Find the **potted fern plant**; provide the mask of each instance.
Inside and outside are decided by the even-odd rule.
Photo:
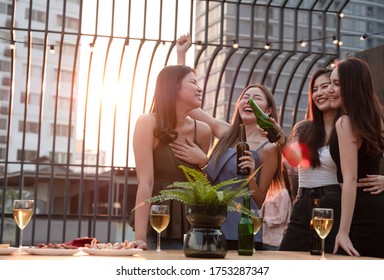
[[[226,219],[227,211],[237,211],[252,215],[249,210],[235,200],[253,194],[247,187],[249,182],[257,172],[257,170],[246,179],[242,179],[234,178],[215,185],[212,185],[203,172],[181,165],[179,167],[184,172],[187,182],[174,182],[165,189],[161,191],[159,195],[154,196],[137,205],[134,209],[147,203],[153,203],[162,202],[170,200],[177,200],[184,204],[186,208],[186,217],[191,225],[191,228],[185,237],[183,250],[186,257],[224,258],[227,253],[227,246],[224,234],[221,231],[221,226]],[[232,185],[238,185],[238,187],[232,187]]]

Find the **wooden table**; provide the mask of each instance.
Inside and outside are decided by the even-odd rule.
[[[224,259],[186,258],[181,250],[166,250],[166,253],[159,253],[152,251],[144,251],[132,256],[95,256],[86,254],[81,251],[72,256],[52,256],[30,255],[25,253],[8,255],[0,255],[0,275],[18,275],[15,279],[50,280],[59,276],[70,280],[81,279],[112,279],[179,280],[191,279],[196,280],[205,279],[218,280],[247,278],[258,279],[278,279],[282,278],[300,280],[306,280],[310,278],[314,280],[324,279],[324,274],[312,272],[324,271],[328,275],[334,275],[338,271],[343,273],[343,278],[350,280],[360,280],[369,275],[384,275],[384,259],[379,259],[363,257],[354,257],[326,254],[327,261],[320,261],[318,256],[313,256],[306,252],[258,251],[251,256],[239,256],[236,251],[229,251]]]
[[[131,258],[139,260],[206,260],[203,258],[189,258],[185,257],[182,250],[166,250],[166,253],[157,253],[151,250],[145,250],[136,255],[130,256],[93,256],[80,252],[72,256],[49,256],[31,255],[24,253],[20,254],[16,252],[10,255],[0,255],[0,260],[67,260],[73,258],[89,260],[93,258],[106,258],[108,259],[115,258],[119,259],[124,258]],[[237,254],[237,251],[231,251],[230,249],[224,259],[214,259],[217,260],[318,260],[320,256],[310,255],[309,252],[300,252],[278,251],[258,251],[253,254],[253,256],[241,256]],[[376,258],[362,257],[355,257],[340,255],[326,254],[326,258],[330,260],[381,260]]]

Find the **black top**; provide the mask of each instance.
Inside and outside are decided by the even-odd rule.
[[[368,174],[379,174],[379,167],[380,163],[381,155],[371,155],[366,152],[362,147],[358,151],[358,179],[367,177]],[[337,177],[339,183],[343,183],[343,179],[342,174],[340,161],[339,146],[337,134],[331,142],[330,140],[330,153],[337,166]]]

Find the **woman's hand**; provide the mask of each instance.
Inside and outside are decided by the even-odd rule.
[[[276,129],[277,131],[281,136],[279,140],[277,142],[281,147],[285,145],[288,141],[287,137],[286,137],[284,132],[283,130],[274,118],[271,117],[270,119],[272,123]]]
[[[179,60],[181,59],[185,59],[186,52],[187,52],[191,45],[191,37],[189,33],[186,34],[181,36],[177,39],[176,46],[178,58],[179,62],[183,62]],[[178,63],[181,64],[185,64],[185,60],[184,63]]]
[[[338,233],[335,240],[335,245],[333,253],[337,253],[339,247],[343,248],[346,253],[351,256],[360,256],[360,255],[353,246],[353,245],[348,235],[349,234],[345,234],[338,232]]]
[[[358,182],[357,186],[360,187],[364,187],[363,191],[366,192],[370,192],[370,194],[375,195],[382,193],[384,190],[384,176],[380,175],[367,175],[367,177],[365,178],[359,179]]]
[[[241,166],[241,169],[248,168],[250,169],[250,174],[253,174],[255,171],[255,161],[253,157],[253,155],[251,151],[246,151],[244,152],[248,155],[245,155],[239,158],[242,162],[239,165],[240,168]]]
[[[140,239],[135,240],[133,241],[135,248],[146,250],[148,249],[147,244],[146,242]]]
[[[186,138],[186,143],[184,143],[179,141],[175,141],[169,144],[169,145],[177,158],[182,160],[193,164],[197,164],[201,169],[203,167],[207,164],[208,160],[207,155],[200,149],[201,148],[188,138]]]

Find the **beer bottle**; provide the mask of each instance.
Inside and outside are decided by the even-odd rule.
[[[256,117],[257,122],[260,127],[268,133],[267,136],[269,142],[273,143],[279,140],[281,136],[275,128],[268,115],[264,113],[252,98],[248,99],[248,104],[250,104],[253,111]]]
[[[253,255],[254,247],[254,237],[253,228],[254,230],[252,218],[243,212],[239,221],[238,228],[238,254],[241,255],[246,255],[250,256]],[[250,210],[250,196],[245,196],[243,199],[243,206],[249,210]]]
[[[236,147],[237,157],[237,175],[244,176],[248,176],[250,173],[250,168],[246,167],[247,168],[243,168],[239,167],[239,164],[243,161],[239,159],[241,157],[245,155],[246,155],[245,151],[249,151],[249,146],[246,141],[246,137],[245,128],[244,124],[240,124],[240,142],[238,143]]]
[[[310,254],[313,255],[321,255],[322,253],[321,239],[316,232],[313,225],[313,221],[311,218],[310,225]],[[320,207],[320,199],[314,199],[313,202],[313,208],[317,208]]]

